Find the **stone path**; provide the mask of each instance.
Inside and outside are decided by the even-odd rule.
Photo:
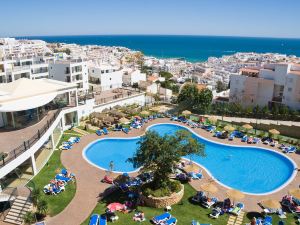
[[[77,186],[75,197],[67,207],[61,213],[54,217],[47,220],[47,225],[79,225],[87,218],[95,207],[100,198],[100,194],[109,186],[100,182],[105,174],[105,172],[89,164],[82,156],[82,151],[88,144],[97,139],[105,137],[105,136],[98,137],[96,134],[89,134],[81,138],[81,142],[73,147],[71,151],[63,151],[61,158],[62,162],[66,168],[76,174]],[[245,204],[245,211],[261,211],[261,208],[256,204],[263,199],[265,196],[246,195],[246,197],[243,201]],[[283,189],[275,193],[267,196],[269,198],[280,200],[283,195],[287,194],[288,190],[292,188],[298,188],[299,182],[300,180],[298,174],[295,179]],[[141,129],[132,131],[127,135],[122,132],[112,132],[107,136],[114,137],[131,137],[141,135],[145,132],[145,126]],[[204,179],[192,181],[191,184],[195,189],[199,189],[200,184],[211,181],[211,179],[208,174],[204,170]],[[216,196],[220,199],[226,198],[226,187],[216,184],[219,190]],[[195,132],[208,139],[212,139],[212,134],[200,129],[194,129]],[[147,124],[147,126],[157,123],[171,122],[166,118],[164,119],[158,119]],[[300,156],[296,154],[290,154],[289,156],[299,165],[300,163]],[[238,145],[243,145],[239,140],[234,140],[229,144]],[[216,141],[228,143],[228,140],[213,139]],[[261,145],[263,147],[267,146]]]

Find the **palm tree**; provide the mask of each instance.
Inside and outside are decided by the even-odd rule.
[[[35,222],[36,221],[35,217],[35,213],[34,213],[31,211],[27,212],[23,217],[23,219],[25,224],[31,224]]]
[[[38,200],[37,208],[37,212],[42,215],[46,215],[48,210],[48,205],[47,201],[43,200],[39,201]]]
[[[35,207],[38,205],[38,202],[41,195],[40,189],[38,188],[34,188],[33,190],[32,188],[31,194],[32,202]]]

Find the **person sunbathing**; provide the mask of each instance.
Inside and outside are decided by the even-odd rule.
[[[134,221],[139,222],[145,221],[145,217],[144,212],[139,212],[135,213],[135,214],[133,218]]]

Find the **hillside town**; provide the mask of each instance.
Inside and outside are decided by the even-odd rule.
[[[0,38],[0,83],[7,83],[15,81],[21,78],[35,79],[46,78],[75,84],[79,90],[78,95],[85,95],[93,92],[98,93],[124,87],[137,87],[147,92],[149,102],[155,98],[165,102],[175,99],[182,85],[187,82],[198,84],[199,88],[207,88],[213,91],[214,99],[241,103],[247,106],[256,101],[261,106],[276,103],[282,103],[295,109],[299,109],[299,101],[296,88],[299,83],[299,68],[300,58],[277,53],[238,53],[231,55],[225,55],[220,58],[211,57],[205,62],[192,63],[181,59],[161,59],[144,55],[140,52],[123,47],[114,47],[91,45],[84,45],[60,43],[47,43],[41,40],[30,40],[10,38]],[[259,94],[259,89],[263,85],[264,92],[266,83],[269,87],[267,96]],[[286,85],[292,85],[287,88],[283,88]],[[278,75],[283,77],[277,80]],[[259,100],[260,96],[264,97]]]

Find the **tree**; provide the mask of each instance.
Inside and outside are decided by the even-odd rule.
[[[150,186],[155,190],[168,187],[170,184],[169,176],[172,172],[172,170],[180,160],[182,156],[193,155],[205,156],[204,145],[199,143],[196,139],[192,138],[192,135],[187,131],[180,130],[182,131],[177,131],[175,135],[168,135],[160,136],[157,132],[149,131],[143,136],[139,142],[139,146],[136,152],[133,157],[127,160],[132,163],[135,168],[142,168],[142,171],[153,171],[153,180]]]
[[[39,201],[38,200],[37,208],[37,212],[42,215],[46,215],[48,210],[48,205],[47,201],[43,200]]]
[[[40,189],[38,188],[34,188],[31,192],[31,196],[33,205],[36,206],[38,205],[38,202],[40,198],[41,194]]]
[[[209,108],[212,102],[213,98],[213,96],[212,91],[206,88],[204,89],[203,89],[199,92],[197,102],[198,104],[195,106],[199,108],[197,109],[202,112],[206,112]]]
[[[36,219],[35,218],[35,213],[34,213],[31,211],[27,212],[25,215],[24,213],[23,219],[25,224],[30,224],[34,223]]]
[[[194,84],[190,84],[188,83],[184,85],[181,90],[178,97],[178,102],[181,107],[182,105],[184,109],[185,108],[191,110],[193,109],[196,102],[196,100],[198,97],[199,91],[196,85]]]
[[[201,112],[206,112],[209,108],[212,102],[213,96],[211,90],[207,89],[202,89],[200,92],[198,88],[195,84],[185,84],[179,94],[178,98],[179,108],[187,109],[192,110],[197,110]]]
[[[219,79],[216,83],[216,92],[219,93],[226,90],[227,89],[227,85],[221,81]]]
[[[160,71],[159,74],[160,76],[165,78],[166,80],[170,80],[173,76],[174,75],[170,73],[165,71]]]

